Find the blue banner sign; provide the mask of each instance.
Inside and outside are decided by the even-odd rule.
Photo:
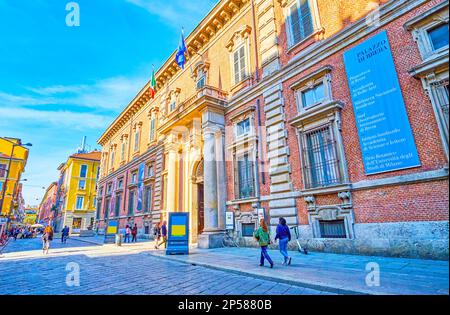
[[[167,248],[166,253],[167,255],[174,254],[189,254],[189,213],[183,212],[181,213],[169,213],[168,238]]]
[[[370,175],[420,166],[417,150],[407,115],[387,35],[384,31],[351,49],[344,54],[344,59],[355,116],[366,175]]]
[[[143,197],[144,179],[145,167],[145,163],[141,163],[139,167],[138,173],[138,177],[137,200],[137,213],[142,212],[143,208]]]

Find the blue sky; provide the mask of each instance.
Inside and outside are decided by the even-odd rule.
[[[100,135],[150,78],[153,63],[157,69],[178,46],[181,26],[189,33],[218,0],[76,0],[80,8],[80,27],[70,27],[66,25],[66,5],[70,0],[0,0],[0,136],[16,137],[33,144],[24,176],[28,181],[24,183],[24,195],[27,204],[37,205],[45,192],[42,188],[57,180],[58,174],[56,169],[80,144],[83,136],[87,136],[91,149],[100,148],[95,144]]]

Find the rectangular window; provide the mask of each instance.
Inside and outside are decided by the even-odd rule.
[[[99,199],[97,201],[97,211],[96,216],[97,220],[100,220],[101,213],[101,209],[102,201],[103,200]]]
[[[131,183],[134,184],[138,183],[137,182],[137,173],[132,173]]]
[[[80,190],[84,190],[86,187],[86,180],[79,180],[79,182],[78,189]]]
[[[248,118],[238,123],[237,124],[237,135],[238,137],[249,134],[250,130],[250,119]]]
[[[111,194],[112,190],[112,184],[108,184],[107,189],[107,194]]]
[[[255,192],[254,189],[254,178],[253,174],[254,164],[253,162],[249,160],[249,155],[245,153],[238,161],[238,178],[239,198],[242,199],[253,197]]]
[[[206,75],[203,71],[199,72],[198,78],[197,80],[196,87],[198,90],[203,88],[206,84]]]
[[[327,126],[321,129],[306,133],[304,137],[305,142],[303,147],[304,161],[305,185],[307,189],[334,185],[341,183],[342,181],[340,174],[339,163],[336,153],[336,145],[331,133],[331,126]]]
[[[151,119],[150,134],[150,141],[153,141],[155,138],[155,125],[156,121],[155,118],[153,118]]]
[[[126,144],[124,141],[121,146],[121,161],[124,161],[125,160],[125,156]]]
[[[76,210],[82,210],[83,208],[84,201],[84,197],[82,196],[78,196],[76,199]]]
[[[75,233],[79,233],[81,229],[82,219],[83,218],[73,218],[72,225],[72,231]]]
[[[111,202],[110,198],[106,198],[108,199],[105,199],[104,212],[105,210],[104,214],[104,218],[106,219],[109,218],[110,208],[110,200]]]
[[[135,191],[130,191],[129,198],[128,211],[128,215],[133,215],[135,207]]]
[[[437,50],[441,48],[449,45],[449,26],[447,22],[446,24],[442,24],[429,30],[428,31],[428,35],[430,39],[432,46],[433,50]]]
[[[87,176],[87,165],[81,165],[80,174],[80,178],[86,178]]]
[[[152,190],[150,186],[149,186],[145,188],[144,199],[145,197],[144,202],[145,212],[150,213],[152,209],[151,210],[152,200]]]
[[[176,106],[176,102],[175,101],[171,103],[170,103],[169,107],[169,111],[171,112],[175,110]]]
[[[253,223],[243,223],[242,226],[242,237],[253,237],[253,234],[255,230],[255,224]]]
[[[149,165],[148,168],[148,177],[150,178],[154,176],[154,170],[153,166]]]
[[[116,152],[112,151],[111,156],[110,164],[110,168],[113,168],[114,167],[115,153]]]
[[[139,131],[136,131],[134,137],[134,150],[136,153],[139,149]]]
[[[237,84],[244,80],[247,76],[247,69],[246,60],[245,47],[243,44],[241,47],[237,49],[234,53],[234,74],[235,84]]]
[[[302,104],[303,108],[311,107],[311,106],[319,104],[323,102],[325,98],[325,88],[323,83],[321,83],[311,88],[301,92]]]
[[[121,178],[118,182],[118,189],[122,189],[123,187],[123,181]]]
[[[120,215],[120,210],[122,198],[122,195],[121,194],[117,194],[116,196],[115,205],[115,217],[119,217]]]
[[[319,221],[321,238],[347,238],[344,220],[336,220],[334,221]]]
[[[5,178],[6,176],[7,165],[5,164],[0,164],[0,178]]]
[[[300,42],[312,34],[313,34],[314,30],[312,16],[310,7],[309,0],[297,0],[289,9],[289,16],[288,20],[291,40],[291,46],[292,46]]]

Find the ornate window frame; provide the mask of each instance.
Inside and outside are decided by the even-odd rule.
[[[250,36],[252,29],[249,25],[245,25],[234,33],[226,45],[226,47],[230,53],[229,57],[230,61],[231,75],[231,86],[234,87],[240,84],[246,80],[251,76],[251,71],[250,48]],[[236,76],[234,64],[234,60],[235,54],[244,46],[245,72],[243,76],[239,75],[239,79],[240,80],[236,81]]]
[[[291,89],[295,91],[295,95],[297,107],[297,111],[300,113],[306,112],[317,106],[332,102],[333,98],[331,82],[332,78],[331,74],[332,70],[332,66],[326,66],[321,68],[291,85]],[[302,96],[304,92],[321,84],[325,85],[324,86],[324,98],[322,101],[312,105],[304,106]]]
[[[449,67],[448,62],[449,54],[448,45],[437,50],[434,50],[428,35],[428,30],[449,22],[449,1],[447,0],[420,15],[413,18],[404,24],[405,30],[410,31],[414,39],[417,43],[423,62],[409,70],[409,74],[421,80],[423,87],[431,102],[438,126],[442,145],[448,161],[449,159],[449,137],[448,112],[446,117],[444,111],[446,106],[448,111],[448,92],[445,90],[449,80]]]

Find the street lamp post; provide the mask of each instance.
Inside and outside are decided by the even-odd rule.
[[[14,154],[15,147],[20,146],[20,147],[27,146],[31,147],[32,145],[31,143],[23,144],[18,144],[13,142],[6,139],[5,140],[7,141],[11,143],[12,143],[12,150],[8,160],[8,166],[6,172],[6,178],[2,188],[2,195],[0,207],[0,214],[3,210],[4,201],[5,197],[10,173],[10,170]],[[8,214],[8,220],[10,216],[11,209],[9,209]]]

